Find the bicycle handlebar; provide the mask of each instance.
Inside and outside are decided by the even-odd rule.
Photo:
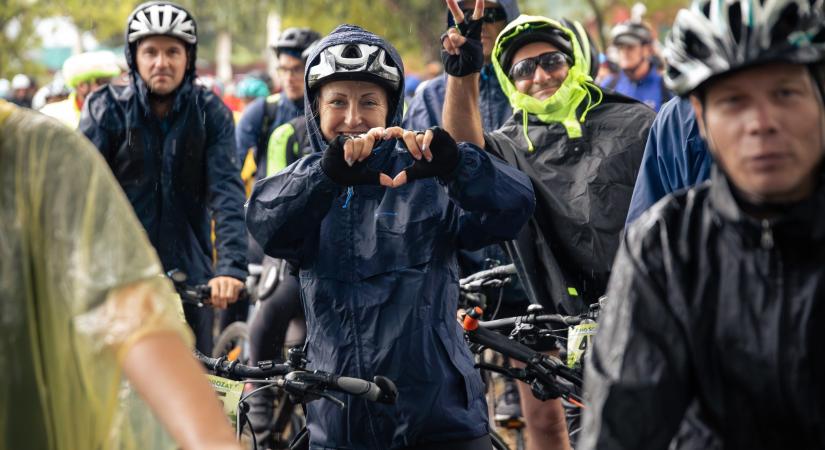
[[[483,279],[502,278],[508,276],[517,274],[517,272],[514,264],[509,264],[490,268],[492,269],[483,270],[470,275],[459,282],[462,284],[469,282]]]
[[[208,369],[219,376],[239,381],[247,379],[264,379],[279,376],[284,378],[277,380],[273,380],[273,384],[284,389],[292,394],[324,396],[322,391],[331,390],[337,391],[374,402],[389,404],[394,404],[398,394],[397,388],[391,380],[382,376],[376,376],[373,382],[357,378],[336,375],[320,371],[307,371],[293,367],[288,364],[275,364],[269,361],[260,362],[257,367],[240,364],[235,361],[228,361],[224,358],[212,358],[204,355],[195,348],[193,355]]]
[[[258,366],[249,366],[237,363],[237,361],[229,361],[225,358],[210,358],[194,348],[193,352],[196,358],[208,369],[219,376],[239,381],[248,378],[258,379],[261,378],[268,378],[287,374],[294,370],[292,367],[286,364],[275,364],[270,361],[261,362]]]
[[[494,331],[480,326],[481,322],[477,320],[481,313],[480,308],[475,311],[469,310],[463,325],[470,342],[481,345],[525,364],[525,368],[531,377],[539,381],[549,388],[555,391],[547,394],[549,399],[553,394],[567,398],[578,400],[572,392],[567,391],[554,380],[556,376],[560,377],[576,385],[581,386],[582,380],[575,371],[569,368],[557,358],[540,353],[521,343],[510,339]]]
[[[585,318],[581,316],[567,316],[556,314],[549,314],[541,315],[530,314],[523,316],[505,318],[487,321],[478,321],[479,327],[487,329],[512,328],[520,323],[525,324],[557,324],[566,326],[579,325]]]
[[[175,289],[184,303],[192,304],[198,306],[211,305],[211,288],[208,284],[192,285],[186,285],[187,278],[186,274],[176,269],[169,271],[166,275],[173,283]],[[244,286],[239,293],[237,300],[243,300],[249,298],[249,294]]]
[[[283,380],[276,383],[289,391],[297,390],[303,392],[313,388],[323,390],[333,390],[371,401],[388,404],[394,404],[397,398],[397,388],[390,379],[377,375],[372,382],[358,378],[342,376],[319,371],[310,372],[306,371],[292,371],[285,376]]]

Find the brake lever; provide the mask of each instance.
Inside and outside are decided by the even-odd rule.
[[[332,394],[320,391],[311,390],[307,391],[314,395],[318,398],[323,398],[328,400],[332,402],[336,406],[340,409],[343,410],[346,408],[345,403],[332,395]]]

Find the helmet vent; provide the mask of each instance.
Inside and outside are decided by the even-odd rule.
[[[711,55],[711,51],[699,37],[691,30],[686,30],[684,40],[688,53],[697,59],[702,60],[707,60]]]
[[[743,23],[742,18],[741,3],[734,3],[728,11],[728,15],[729,29],[731,30],[735,42],[742,42],[742,33]]]
[[[348,59],[352,58],[361,58],[362,54],[359,47],[356,45],[349,45],[342,51],[341,56]]]
[[[773,45],[786,43],[790,34],[799,28],[800,18],[798,4],[792,3],[785,7],[771,30],[771,44]]]

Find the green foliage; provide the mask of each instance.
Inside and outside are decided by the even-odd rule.
[[[0,75],[4,78],[10,78],[17,73],[24,73],[37,75],[43,73],[44,69],[31,61],[31,57],[27,55],[32,48],[36,48],[40,44],[34,33],[34,19],[39,17],[42,6],[35,2],[20,0],[3,0],[0,10]]]
[[[198,54],[200,59],[212,60],[215,53],[216,38],[219,32],[228,31],[232,34],[233,53],[232,58],[233,63],[244,64],[258,58],[263,59],[266,48],[266,23],[267,13],[272,9],[271,2],[262,0],[175,0],[193,14],[198,24],[199,44]]]
[[[178,0],[198,20],[200,43],[199,54],[202,59],[213,60],[217,32],[228,31],[232,33],[234,63],[244,64],[258,59],[262,61],[267,53],[266,18],[271,11],[282,16],[282,26],[308,26],[326,34],[339,24],[348,23],[359,25],[386,38],[395,45],[402,54],[407,68],[416,71],[428,62],[439,59],[439,37],[445,28],[446,6],[442,0]],[[106,1],[94,0],[0,0],[0,29],[7,32],[0,32],[0,76],[8,77],[19,72],[38,74],[43,72],[27,52],[40,46],[34,31],[35,21],[40,18],[59,16],[69,17],[81,31],[91,31],[98,40],[112,46],[122,45],[126,19],[139,0]],[[595,18],[603,34],[608,34],[614,9],[624,7],[629,8],[637,0],[591,0],[575,3],[558,0],[519,0],[522,12],[559,17],[563,16],[586,22]],[[649,12],[647,16],[659,31],[666,31],[678,8],[687,6],[689,0],[644,0]],[[20,32],[9,38],[8,27],[18,28]]]
[[[406,68],[415,70],[420,68],[429,61],[438,60],[440,46],[438,38],[446,27],[446,6],[442,2],[435,0],[362,0],[349,2],[321,0],[281,0],[277,11],[283,16],[285,26],[309,26],[323,33],[328,33],[339,24],[348,23],[358,25],[387,39],[403,54]]]
[[[112,41],[122,44],[127,19],[129,14],[140,2],[139,0],[124,0],[113,2],[102,2],[98,0],[58,0],[54,1],[40,1],[36,2],[44,5],[44,16],[62,16],[70,18],[81,32],[91,32],[98,41]]]

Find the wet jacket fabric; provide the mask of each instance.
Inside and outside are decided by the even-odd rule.
[[[419,444],[481,437],[489,432],[483,384],[455,317],[458,297],[458,271],[455,254],[459,248],[475,249],[514,237],[533,209],[533,195],[528,178],[470,144],[459,144],[460,162],[449,184],[433,178],[417,180],[395,190],[376,186],[341,187],[330,180],[319,167],[326,144],[310,106],[316,92],[307,95],[306,117],[312,145],[316,151],[272,177],[257,183],[247,210],[248,229],[268,255],[297,262],[307,323],[308,358],[312,368],[368,379],[380,374],[391,378],[400,390],[396,405],[375,404],[345,396],[337,396],[348,405],[343,411],[324,399],[306,405],[311,449],[397,449]],[[340,26],[324,39],[309,58],[310,64],[324,48],[346,42],[367,43],[385,48],[398,67],[403,67],[397,53],[384,40],[351,25]],[[392,176],[413,162],[401,141],[389,140],[376,147],[367,164]],[[400,123],[403,88],[399,90],[389,125]]]
[[[191,336],[180,318],[180,304],[169,283],[161,279],[162,267],[124,194],[95,148],[85,138],[53,119],[0,101],[0,281],[0,449],[72,450],[76,449],[125,450],[178,448],[145,403],[124,385],[120,364],[137,342],[154,333],[174,333],[191,343]],[[120,289],[128,286],[132,295],[123,295]]]
[[[442,125],[442,112],[445,98],[447,75],[443,74],[428,81],[421,87],[409,103],[403,122],[404,129],[420,130]],[[485,130],[494,130],[498,128],[513,114],[507,97],[502,91],[492,66],[488,64],[482,68],[479,83],[479,104],[482,121],[482,125]],[[520,15],[517,0],[499,0],[498,4],[505,11],[507,23],[513,20]]]
[[[812,197],[800,203],[783,208],[775,219],[760,221],[745,213],[726,179],[718,169],[713,169],[710,182],[666,197],[640,217],[627,231],[610,284],[609,297],[586,371],[585,388],[590,394],[590,404],[585,414],[582,448],[648,449],[663,448],[678,425],[689,402],[697,400],[705,423],[715,431],[725,448],[825,448],[825,355],[820,349],[825,336],[825,192],[822,183]]]
[[[701,183],[709,178],[712,161],[712,157],[701,137],[689,99],[678,97],[671,100],[662,107],[652,125],[645,149],[639,174],[634,189],[626,222],[628,225],[665,195]]]
[[[83,111],[79,128],[101,152],[127,195],[167,271],[176,268],[186,272],[191,283],[205,283],[215,275],[229,276],[242,280],[246,278],[246,240],[243,218],[244,191],[234,150],[234,126],[231,111],[210,91],[191,83],[192,76],[188,74],[176,92],[173,106],[163,122],[150,111],[146,84],[133,71],[131,84],[124,86],[109,85],[91,95]],[[217,261],[213,270],[211,232],[211,219],[215,221]]]
[[[256,161],[258,161],[258,147],[265,114],[268,104],[275,104],[274,114],[270,119],[269,128],[266,132],[268,136],[279,126],[295,118],[303,115],[303,100],[294,101],[290,100],[283,94],[277,93],[265,98],[260,98],[247,105],[236,127],[235,142],[238,162],[244,163],[248,150],[252,149]]]
[[[576,32],[557,21],[545,17],[522,15],[506,26],[497,39],[493,52],[493,64],[502,87],[516,113],[500,129],[485,134],[485,148],[531,177],[537,198],[536,212],[510,249],[530,299],[543,305],[545,310],[571,314],[585,312],[589,303],[596,301],[605,291],[613,259],[618,246],[649,128],[656,114],[650,108],[628,97],[603,91],[592,82],[588,57],[589,42],[580,43]],[[568,66],[567,76],[552,96],[541,99],[519,92],[500,64],[500,57],[508,42],[521,34],[549,26],[566,34],[571,43],[573,63]]]
[[[605,291],[614,256],[618,248],[626,214],[649,128],[654,116],[652,109],[628,98],[605,93],[603,101],[590,111],[582,127],[582,137],[571,139],[562,124],[557,122],[545,123],[529,113],[527,120],[528,135],[536,150],[529,153],[523,129],[522,112],[518,113],[499,130],[485,135],[487,149],[531,177],[537,198],[537,208],[517,244],[521,257],[525,260],[540,301],[547,310],[571,314],[582,312]]]

